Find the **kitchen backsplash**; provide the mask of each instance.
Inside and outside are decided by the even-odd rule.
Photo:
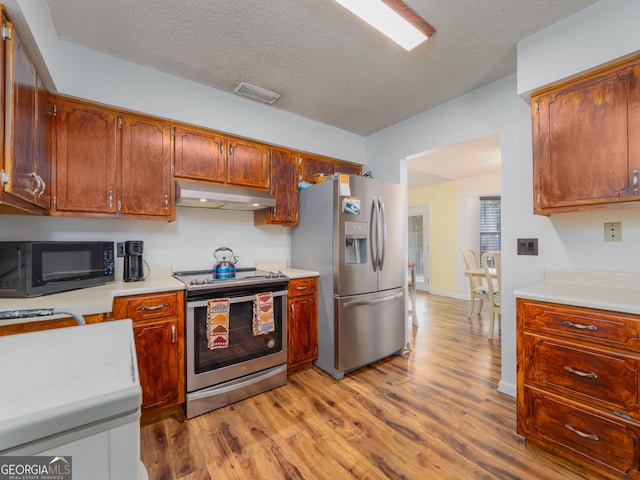
[[[16,215],[0,215],[0,241],[15,240],[105,240],[110,241],[143,240],[145,248],[145,260],[151,265],[172,265],[174,270],[187,270],[211,267],[214,262],[213,251],[222,246],[231,248],[238,257],[238,267],[254,267],[256,260],[267,258],[290,259],[290,228],[278,226],[253,226],[253,212],[225,211],[183,208],[178,210],[174,222],[135,220],[57,217],[40,217]],[[118,257],[116,267],[122,268],[122,259]]]

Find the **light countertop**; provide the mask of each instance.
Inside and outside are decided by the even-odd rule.
[[[514,291],[514,297],[519,298],[533,300],[634,314],[640,314],[640,274],[623,272],[609,272],[547,268],[545,272],[545,281],[522,288]]]
[[[0,298],[0,311],[7,311],[28,309],[53,308],[74,310],[83,315],[101,314],[111,312],[114,297],[171,291],[182,290],[186,287],[182,282],[173,277],[171,266],[152,266],[150,273],[144,281],[136,282],[122,282],[122,272],[117,271],[116,276],[119,280],[104,285],[44,296],[27,298]],[[318,276],[318,272],[287,267],[280,264],[273,265],[266,263],[255,267],[265,270],[280,271],[291,279]],[[3,324],[19,323],[37,321],[37,318],[5,320]],[[40,317],[40,320],[57,318],[53,316],[48,317]],[[266,268],[270,266],[277,268]]]
[[[318,277],[320,272],[288,267],[286,260],[278,259],[267,259],[265,260],[259,260],[255,262],[255,268],[262,270],[276,272],[280,271],[287,276],[292,279],[308,277]]]
[[[103,285],[55,294],[28,298],[0,298],[0,311],[46,308],[55,308],[75,310],[82,315],[100,314],[112,311],[113,299],[116,297],[170,291],[182,290],[186,287],[182,282],[174,278],[170,266],[153,266],[148,276],[144,281],[136,282],[125,282],[121,280],[122,272],[116,272],[116,276],[119,280]],[[34,321],[34,319],[20,319],[22,320],[4,321],[4,324],[28,321]]]

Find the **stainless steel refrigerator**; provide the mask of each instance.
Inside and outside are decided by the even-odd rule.
[[[319,338],[317,366],[337,379],[342,379],[345,373],[393,354],[400,354],[405,350],[406,332],[405,304],[406,260],[403,231],[403,224],[405,190],[402,185],[351,175],[331,179],[301,190],[299,200],[299,223],[291,232],[292,267],[318,271],[319,317],[318,333]]]

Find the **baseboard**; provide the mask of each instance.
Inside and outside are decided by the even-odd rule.
[[[517,386],[512,383],[501,380],[499,383],[498,388],[497,390],[502,393],[506,394],[512,397],[516,397],[516,393],[517,391],[516,387]]]
[[[462,300],[469,300],[469,296],[467,295],[448,292],[443,292],[432,290],[430,291],[418,291],[419,293],[423,293],[447,297]]]

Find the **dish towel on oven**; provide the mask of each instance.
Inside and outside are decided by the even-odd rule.
[[[219,298],[217,299],[209,299],[207,307],[206,333],[207,339],[207,345],[210,350],[222,348],[227,348],[229,344],[229,298]]]
[[[253,331],[253,336],[266,334],[274,331],[275,329],[273,306],[273,296],[271,292],[263,292],[255,295],[254,302]]]

